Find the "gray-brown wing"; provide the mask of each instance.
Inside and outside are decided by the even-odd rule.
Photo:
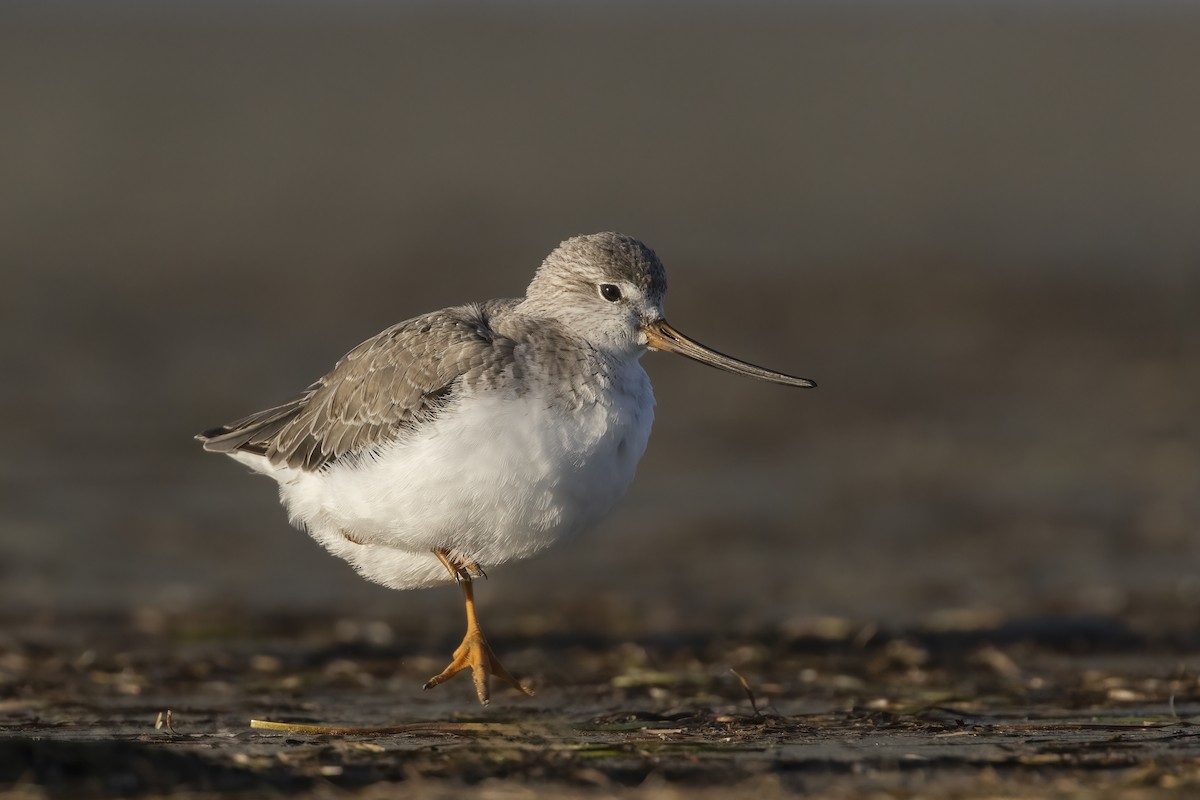
[[[262,454],[275,463],[313,471],[348,455],[367,452],[432,418],[449,401],[456,387],[489,371],[498,371],[511,356],[514,342],[496,333],[487,322],[495,303],[484,306],[470,305],[443,310],[402,322],[365,341],[342,358],[330,372],[292,401],[198,435],[206,449],[218,452],[247,451]]]

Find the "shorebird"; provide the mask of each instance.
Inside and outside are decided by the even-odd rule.
[[[197,435],[206,450],[224,453],[276,481],[291,521],[368,579],[399,590],[453,582],[462,586],[468,628],[448,667],[425,684],[430,689],[470,667],[480,703],[489,703],[491,675],[529,695],[533,692],[504,669],[481,631],[475,608],[473,582],[495,566],[533,555],[594,525],[626,491],[647,445],[655,402],[649,380],[638,359],[649,349],[673,352],[730,372],[794,387],[814,387],[811,381],[749,364],[706,347],[676,331],[663,317],[666,274],[658,256],[637,238],[610,232],[569,238],[552,251],[536,272],[523,298],[493,300],[443,309],[396,324],[352,349],[328,372],[291,401]]]

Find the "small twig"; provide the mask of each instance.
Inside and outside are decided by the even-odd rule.
[[[252,719],[249,726],[253,729],[310,734],[378,736],[427,731],[433,732],[460,733],[476,732],[485,733],[511,733],[521,731],[520,726],[500,723],[488,723],[418,722],[388,727],[352,727],[294,723],[286,723]]]
[[[758,708],[755,695],[745,677],[736,670],[730,667],[730,672],[736,677],[744,690],[745,691],[755,716],[761,718],[762,716]]]
[[[168,733],[172,735],[177,735],[177,731],[173,728],[173,712],[169,709],[164,712],[159,712],[155,724],[155,729],[160,730],[165,727]]]

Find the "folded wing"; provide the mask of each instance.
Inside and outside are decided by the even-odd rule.
[[[482,305],[470,305],[443,310],[402,322],[365,341],[342,358],[331,371],[291,401],[197,435],[207,450],[227,453],[242,451],[263,455],[275,465],[314,471],[340,459],[366,454],[433,419],[453,402],[458,388],[508,361],[515,342],[496,333],[488,323],[489,316],[506,300]]]

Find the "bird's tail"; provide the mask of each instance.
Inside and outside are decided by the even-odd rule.
[[[235,451],[242,451],[265,454],[271,441],[286,425],[290,423],[304,406],[307,396],[301,396],[281,405],[255,413],[231,423],[206,430],[194,437],[202,442],[205,450],[220,453],[231,453]]]

